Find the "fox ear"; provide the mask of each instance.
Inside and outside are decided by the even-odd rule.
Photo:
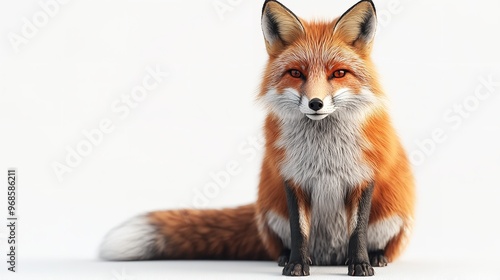
[[[371,0],[362,0],[353,6],[340,17],[334,27],[334,34],[338,33],[343,40],[354,47],[363,52],[371,50],[371,44],[374,37],[377,24],[376,13],[375,6]]]
[[[266,0],[263,6],[261,22],[267,50],[270,55],[275,55],[282,51],[283,49],[305,33],[304,27],[298,17],[280,3],[274,0]]]

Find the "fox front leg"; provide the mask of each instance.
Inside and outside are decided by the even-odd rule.
[[[348,275],[355,276],[374,276],[374,270],[370,263],[367,246],[367,232],[373,191],[374,187],[374,183],[372,182],[362,191],[357,207],[357,221],[356,226],[349,239],[348,256]]]
[[[285,182],[285,186],[291,233],[291,244],[289,260],[284,267],[282,274],[288,276],[305,276],[309,275],[309,267],[311,263],[308,247],[309,229],[309,220],[306,209],[306,202],[300,190],[288,182]]]

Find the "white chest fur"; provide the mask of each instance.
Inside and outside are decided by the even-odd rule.
[[[281,166],[281,172],[285,180],[292,180],[308,192],[312,192],[316,188],[324,184],[327,190],[347,190],[358,185],[372,176],[372,170],[362,161],[362,147],[366,144],[360,136],[361,120],[335,113],[323,120],[316,121],[305,118],[282,124],[281,136],[276,146],[285,150],[285,159]]]
[[[277,146],[285,149],[285,159],[281,166],[281,172],[284,180],[291,180],[300,186],[310,198],[312,214],[310,231],[310,252],[315,264],[343,264],[346,258],[348,241],[347,219],[345,209],[345,198],[349,191],[363,182],[373,177],[373,170],[362,161],[362,148],[364,144],[360,135],[360,120],[336,113],[321,121],[315,121],[305,118],[288,123],[284,123],[282,127],[282,134]],[[288,223],[282,221],[270,226],[283,232],[285,245],[289,240],[283,230],[277,228]],[[276,217],[271,218],[276,221]]]

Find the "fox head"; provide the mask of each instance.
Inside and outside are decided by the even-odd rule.
[[[279,2],[272,0],[266,0],[262,12],[262,29],[269,58],[259,96],[271,111],[282,119],[299,118],[308,118],[312,120],[321,120],[331,115],[346,112],[360,112],[376,102],[382,93],[378,88],[376,77],[370,58],[370,54],[377,24],[375,7],[372,1],[366,0],[360,1],[338,18],[330,22],[306,21],[299,18]]]

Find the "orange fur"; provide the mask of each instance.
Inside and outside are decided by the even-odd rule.
[[[386,253],[388,258],[392,260],[399,256],[407,242],[408,236],[413,225],[414,202],[415,198],[414,181],[409,162],[396,133],[391,124],[388,116],[386,112],[378,112],[371,116],[364,127],[364,136],[370,145],[369,149],[365,150],[365,157],[375,171],[375,177],[376,187],[373,194],[370,218],[370,223],[376,222],[384,218],[396,214],[403,218],[404,224],[404,230],[388,244]]]
[[[284,247],[280,238],[271,229],[266,215],[271,212],[285,219],[289,217],[283,176],[280,168],[284,161],[286,152],[279,144],[284,121],[271,111],[265,120],[264,131],[266,142],[256,203],[232,209],[212,210],[181,210],[152,212],[148,216],[149,222],[156,228],[154,258],[182,259],[276,259]],[[259,98],[264,97],[272,88],[280,94],[286,89],[291,88],[309,98],[322,98],[340,88],[348,88],[355,94],[366,88],[382,101],[384,94],[378,82],[375,69],[369,55],[372,46],[355,41],[350,29],[333,32],[339,19],[328,22],[309,22],[295,18],[288,10],[280,8],[279,2],[269,1],[265,3],[276,9],[274,19],[282,22],[282,35],[266,42],[269,58],[263,77]],[[383,104],[376,104],[367,114],[360,124],[362,162],[373,171],[374,190],[372,199],[369,225],[396,215],[404,221],[399,233],[390,240],[384,249],[387,258],[392,262],[402,251],[412,227],[415,195],[413,177],[408,160]],[[362,193],[370,182],[363,182],[348,193],[344,199],[349,233],[353,230],[354,219]],[[300,210],[305,214],[306,228],[311,222],[311,201],[302,187],[292,182]],[[339,79],[328,79],[338,69],[348,70],[348,75]],[[287,74],[290,69],[298,69],[308,79],[300,79]],[[366,6],[370,2],[359,2]]]

